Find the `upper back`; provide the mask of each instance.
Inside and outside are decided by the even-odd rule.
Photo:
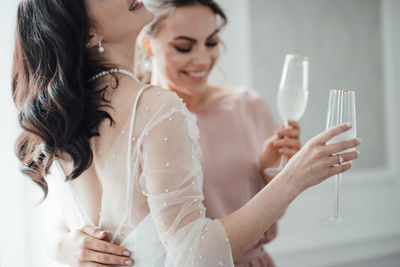
[[[130,147],[132,152],[140,148],[146,135],[146,130],[156,123],[167,111],[181,105],[179,98],[172,92],[158,87],[150,87],[145,89],[138,98],[139,91],[143,88],[144,84],[133,84],[125,79],[121,79],[120,86],[111,94],[110,107],[104,108],[113,118],[114,123],[110,126],[110,121],[105,120],[100,124],[99,131],[100,136],[91,138],[91,148],[93,152],[93,163],[82,175],[70,183],[93,224],[103,227],[112,232],[117,231],[118,224],[125,215],[125,211],[129,208],[127,202],[127,194],[133,194],[133,217],[130,221],[134,224],[140,222],[149,211],[146,200],[138,186],[129,182],[128,175],[134,178],[141,174],[139,168],[136,173],[129,173],[128,158],[128,151]],[[132,192],[128,193],[126,188],[133,188]],[[130,133],[131,124],[133,124],[132,133]],[[68,168],[68,164],[62,164]],[[136,183],[137,179],[131,179]],[[136,101],[138,105],[134,108]],[[135,158],[129,161],[134,162]]]

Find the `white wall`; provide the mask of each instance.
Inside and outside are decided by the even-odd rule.
[[[17,113],[13,104],[11,96],[11,68],[13,52],[14,38],[14,31],[17,7],[18,1],[6,1],[1,4],[0,13],[0,152],[0,167],[1,171],[0,186],[0,267],[38,267],[56,266],[48,257],[45,249],[44,230],[48,214],[44,213],[45,205],[37,205],[41,198],[41,193],[37,186],[31,182],[19,172],[19,164],[14,154],[14,144],[20,130],[17,120]]]
[[[22,189],[24,181],[18,172],[17,161],[13,153],[13,145],[17,132],[18,127],[16,120],[16,116],[11,99],[11,92],[10,83],[11,71],[10,67],[12,58],[14,14],[16,9],[17,1],[11,1],[6,3],[2,3],[0,10],[0,93],[0,143],[1,151],[0,155],[1,181],[0,192],[1,198],[0,205],[1,209],[0,232],[1,239],[0,248],[0,267],[9,267],[11,262],[16,264],[13,266],[27,266],[26,256],[28,249],[26,245],[25,238],[27,232],[23,222],[27,220],[24,211],[24,195]]]

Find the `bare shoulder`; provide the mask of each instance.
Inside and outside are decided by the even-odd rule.
[[[146,104],[152,106],[150,105],[155,105],[159,107],[177,107],[181,105],[182,103],[182,99],[175,93],[169,90],[162,88],[158,86],[150,86],[143,94],[141,105]]]

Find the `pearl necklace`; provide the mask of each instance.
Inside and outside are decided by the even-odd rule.
[[[126,75],[130,77],[136,81],[139,82],[141,81],[131,72],[127,70],[123,69],[118,69],[114,68],[116,69],[111,69],[100,72],[89,79],[89,82],[92,82],[106,75],[114,73],[121,73]]]

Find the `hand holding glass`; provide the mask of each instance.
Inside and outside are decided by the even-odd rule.
[[[288,120],[299,120],[305,112],[308,99],[308,58],[300,55],[293,55],[291,54],[286,56],[277,98],[278,112],[285,126],[288,127]],[[283,154],[279,166],[276,168],[268,168],[263,171],[269,176],[274,176],[286,166],[287,158]]]

